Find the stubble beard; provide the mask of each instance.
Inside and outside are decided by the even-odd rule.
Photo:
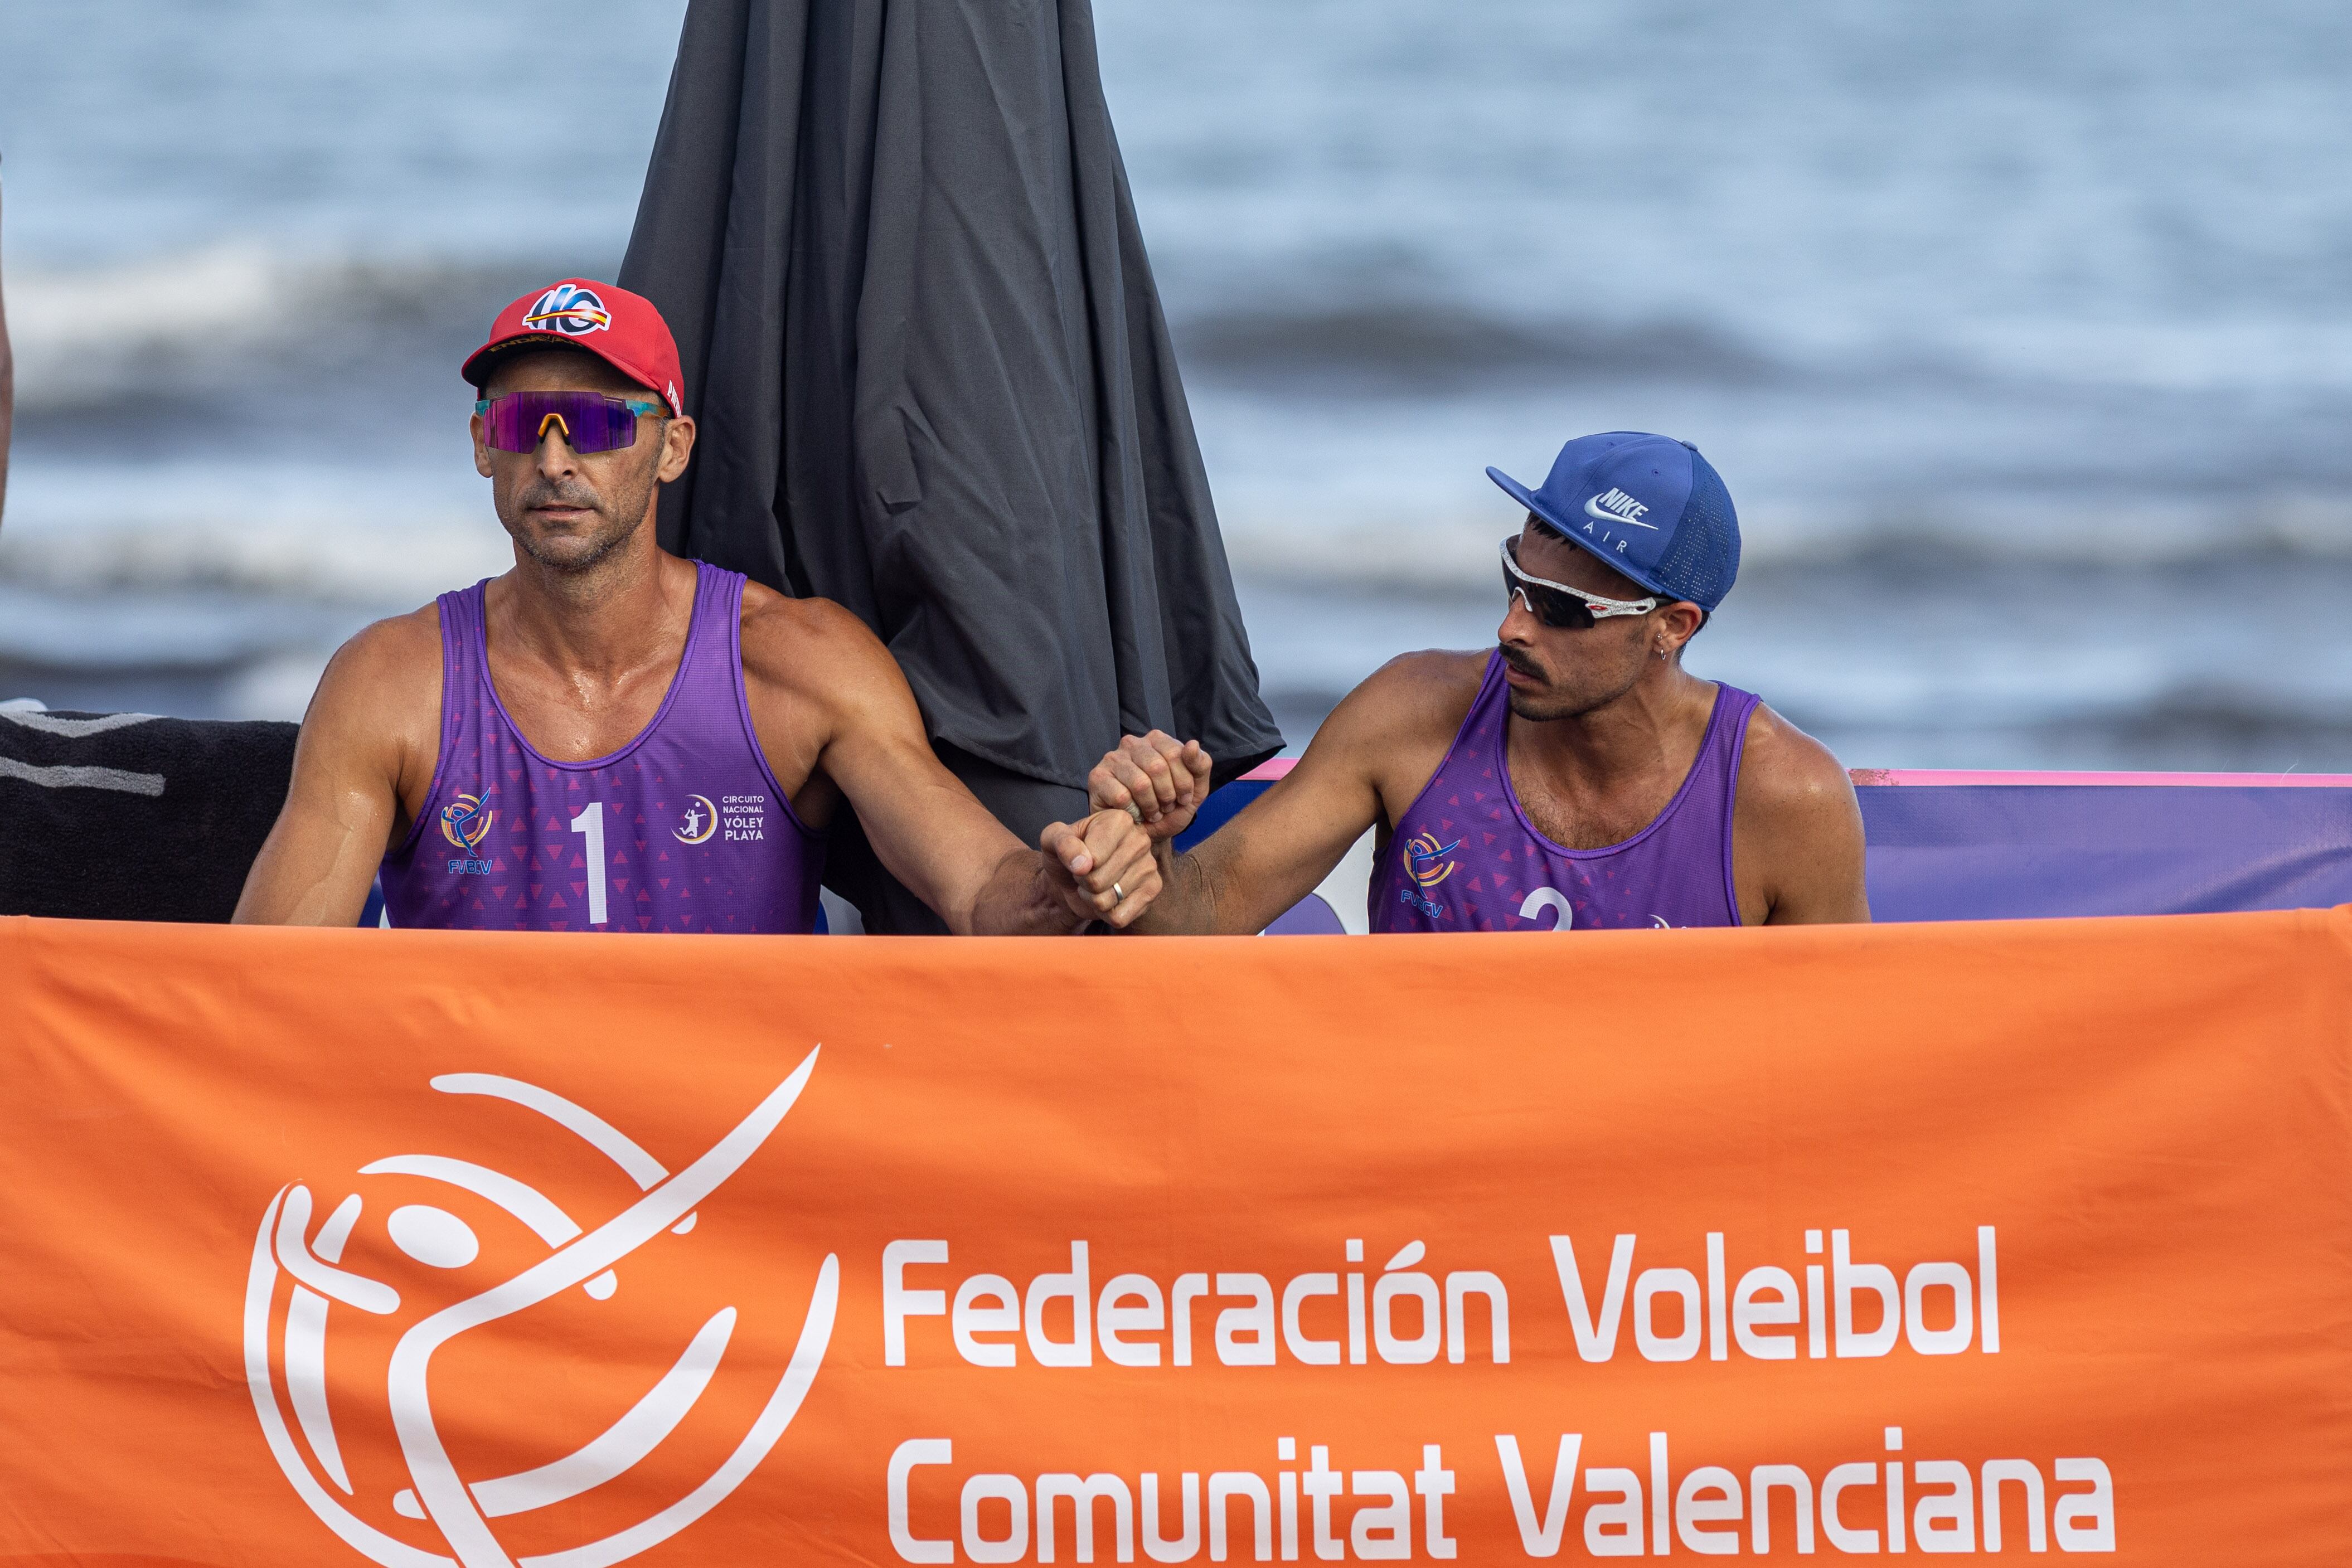
[[[622,484],[611,503],[584,480],[558,484],[536,477],[514,494],[500,518],[517,547],[535,562],[552,570],[574,577],[593,572],[625,545],[644,523],[656,484],[650,464],[645,472]],[[578,532],[545,537],[515,519],[527,518],[531,508],[551,503],[587,508],[596,524],[583,536]]]

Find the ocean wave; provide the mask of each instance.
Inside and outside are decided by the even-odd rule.
[[[71,269],[17,264],[7,276],[9,326],[16,356],[18,410],[34,423],[55,414],[87,419],[114,412],[150,416],[169,404],[253,398],[343,378],[365,386],[362,397],[381,397],[383,382],[429,368],[454,381],[454,366],[508,298],[551,274],[548,265],[514,261],[379,260],[295,256],[257,243],[226,245],[108,267]]]
[[[2289,317],[2132,323],[2067,318],[1944,319],[1879,328],[1849,319],[1840,326],[1689,314],[1627,319],[1576,315],[1541,316],[1493,308],[1432,278],[1424,290],[1291,298],[1233,278],[1215,290],[1190,290],[1171,323],[1182,364],[1207,383],[1438,397],[1541,384],[1565,388],[1654,383],[1759,390],[1805,385],[1990,396],[2034,389],[2294,396],[2352,392],[2352,324]],[[256,239],[89,268],[16,262],[7,278],[20,410],[26,416],[137,414],[341,381],[391,382],[414,374],[444,379],[506,299],[561,271],[609,276],[614,259],[307,255]]]
[[[503,570],[511,564],[510,546],[494,523],[453,520],[375,528],[284,517],[69,528],[9,528],[0,538],[0,584],[75,596],[219,591],[276,600],[389,610],[415,607],[442,591]]]
[[[1934,523],[1891,521],[1863,508],[1830,523],[1810,511],[1801,525],[1780,523],[1769,504],[1746,509],[1742,584],[1787,581],[1824,571],[1920,582],[1956,573],[2092,576],[2156,571],[2176,576],[2352,570],[2352,498],[2311,497],[2228,518],[2181,510],[2114,508],[2074,530],[2018,528],[2015,509],[1979,518],[1948,514]],[[259,517],[186,517],[124,524],[11,527],[0,536],[0,583],[71,593],[214,590],[357,605],[410,605],[510,565],[510,546],[486,513],[370,527],[290,513]],[[1225,517],[1226,553],[1237,576],[1278,584],[1320,584],[1356,593],[1404,597],[1487,595],[1496,580],[1496,549],[1509,517],[1427,521],[1254,517],[1245,513]]]
[[[1489,309],[1436,296],[1198,307],[1176,319],[1173,333],[1186,369],[1211,380],[1246,384],[1310,383],[1328,390],[1429,394],[1538,383],[1557,385],[1677,383],[1732,389],[1811,385],[1990,395],[2008,392],[2300,395],[2352,393],[2352,328],[2338,321],[2279,319],[2119,322],[2065,318],[1958,319],[1877,328],[1849,320],[1835,328],[1766,319],[1540,318]]]
[[[2309,567],[2352,568],[2352,496],[2318,492],[2267,497],[2231,506],[2116,496],[2096,500],[2007,496],[1964,507],[1941,497],[1931,507],[1890,507],[1883,502],[1761,501],[1741,504],[1743,583],[1837,570],[1911,580],[1955,571],[2124,573],[2155,570],[2183,574],[2251,569],[2284,574]],[[1326,582],[1404,596],[1489,591],[1496,580],[1496,544],[1516,523],[1507,507],[1475,517],[1420,518],[1227,511],[1223,531],[1234,571],[1282,582]]]
[[[1359,387],[1424,392],[1447,386],[1507,381],[1679,380],[1743,384],[1768,380],[1778,367],[1734,335],[1699,323],[1672,320],[1625,324],[1571,321],[1522,321],[1438,301],[1396,300],[1283,309],[1246,308],[1205,312],[1181,321],[1173,332],[1186,366],[1215,376],[1262,382],[1300,378],[1347,382]]]

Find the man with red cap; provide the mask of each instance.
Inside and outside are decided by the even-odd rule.
[[[680,401],[678,356],[668,328],[647,300],[604,283],[572,277],[513,302],[463,371],[479,393],[472,423],[476,461],[515,550],[512,570],[362,631],[331,662],[304,720],[288,800],[248,878],[235,918],[250,923],[352,925],[380,873],[391,925],[496,929],[807,932],[815,925],[825,828],[854,808],[884,863],[959,933],[1065,933],[1097,918],[1123,927],[1141,913],[1160,888],[1150,840],[1123,809],[1045,829],[1038,852],[1024,849],[935,758],[911,691],[887,650],[857,618],[828,601],[787,599],[737,574],[663,552],[654,525],[659,489],[686,471],[697,433]]]

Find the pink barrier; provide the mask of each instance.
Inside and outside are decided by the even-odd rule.
[[[1856,787],[1937,786],[2249,788],[2352,788],[2352,775],[2270,773],[2032,771],[1853,768],[1849,774]]]

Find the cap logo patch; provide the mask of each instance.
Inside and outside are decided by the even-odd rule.
[[[600,297],[592,290],[574,285],[562,283],[543,293],[522,319],[521,326],[529,330],[551,331],[572,338],[609,329],[613,319]]]
[[[1613,487],[1601,495],[1587,500],[1584,509],[1590,517],[1605,523],[1639,527],[1655,531],[1659,526],[1642,520],[1648,507],[1620,489]]]

